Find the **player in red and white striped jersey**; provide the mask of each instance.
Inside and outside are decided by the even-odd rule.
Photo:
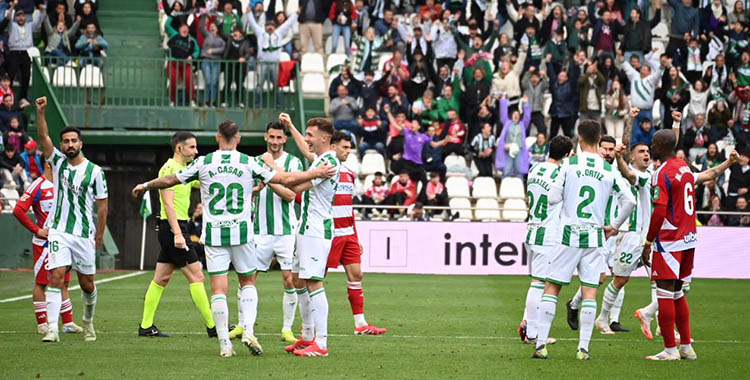
[[[35,283],[32,296],[37,323],[37,332],[43,335],[47,333],[47,309],[45,297],[45,288],[49,284],[50,276],[47,263],[47,230],[45,226],[49,212],[53,210],[55,204],[54,199],[54,186],[51,181],[52,175],[50,163],[44,162],[44,174],[31,183],[15,206],[13,213],[20,223],[34,234],[32,241],[34,263]],[[60,311],[64,326],[63,331],[69,333],[82,333],[82,328],[73,323],[73,317],[72,304],[69,298],[68,289],[70,278],[70,271],[65,275],[62,293],[63,300]],[[29,218],[28,212],[31,208],[35,216],[36,224]]]
[[[364,250],[358,240],[352,207],[355,175],[349,168],[342,164],[340,169],[339,180],[333,203],[334,237],[328,259],[327,268],[337,268],[339,264],[343,264],[347,277],[347,291],[353,314],[355,327],[354,335],[378,335],[384,333],[388,330],[367,323],[364,314],[364,298],[362,288],[361,256]],[[338,143],[332,145],[340,162],[345,162],[351,150],[351,141],[347,137]]]

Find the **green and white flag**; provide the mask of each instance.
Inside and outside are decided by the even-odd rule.
[[[150,196],[150,192],[146,191],[144,194],[142,202],[140,209],[140,215],[141,215],[145,218],[149,217],[152,213],[151,201]]]

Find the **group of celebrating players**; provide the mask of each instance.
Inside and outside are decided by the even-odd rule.
[[[556,136],[550,142],[549,159],[530,168],[527,185],[529,216],[526,244],[531,256],[531,283],[527,293],[524,315],[519,331],[522,341],[535,346],[533,358],[548,359],[547,345],[557,342],[549,334],[561,286],[568,285],[576,270],[581,284],[575,298],[567,303],[569,325],[575,330],[580,328],[576,359],[590,360],[589,345],[594,325],[604,334],[614,334],[614,330],[624,330],[618,321],[625,285],[640,263],[648,267],[652,284],[652,303],[636,312],[643,334],[653,340],[650,324],[658,309],[658,324],[664,340],[665,350],[645,358],[649,360],[695,360],[697,356],[692,346],[688,304],[684,296],[692,274],[694,251],[697,244],[695,204],[695,186],[717,177],[739,159],[736,151],[722,164],[701,173],[692,173],[687,163],[675,156],[681,116],[679,112],[673,112],[673,130],[660,130],[654,136],[651,146],[639,142],[630,146],[632,120],[640,111],[633,107],[628,116],[622,144],[618,146],[612,136],[601,136],[601,125],[595,121],[580,121],[578,128],[578,155],[573,154],[574,144],[568,137]],[[614,277],[604,291],[600,314],[597,318],[597,288],[604,283],[607,267]],[[675,325],[679,333],[680,347],[676,348]]]
[[[162,166],[158,178],[134,187],[133,196],[155,188],[160,190],[161,211],[158,236],[161,247],[154,276],[145,295],[143,317],[138,330],[138,336],[169,337],[152,323],[160,298],[175,269],[180,269],[188,280],[192,300],[202,316],[209,337],[218,337],[221,357],[236,356],[230,338],[239,337],[253,355],[262,355],[263,349],[254,333],[258,309],[258,294],[255,284],[258,272],[267,271],[275,257],[281,269],[284,288],[282,340],[292,343],[284,349],[298,356],[327,356],[328,304],[323,283],[327,270],[343,264],[348,279],[347,290],[354,317],[354,335],[379,335],[387,331],[366,322],[364,315],[361,263],[362,246],[358,243],[352,206],[354,173],[340,163],[348,157],[352,145],[348,136],[335,130],[329,120],[315,117],[307,122],[305,137],[296,129],[288,115],[281,113],[278,122],[267,123],[265,136],[268,151],[259,157],[251,157],[236,150],[241,138],[238,125],[231,121],[221,122],[216,137],[219,150],[196,158],[198,152],[196,136],[180,131],[172,137],[173,157]],[[96,341],[93,319],[97,297],[94,281],[96,249],[101,248],[107,213],[107,186],[103,170],[82,156],[81,131],[74,127],[66,127],[61,132],[60,150],[55,148],[49,136],[45,115],[47,100],[43,97],[36,100],[38,137],[46,160],[44,175],[27,189],[13,214],[34,234],[35,286],[33,296],[39,334],[44,335],[43,342],[59,342],[59,318],[62,313],[63,333],[83,333],[86,341]],[[203,269],[193,245],[188,244],[188,214],[191,188],[200,188],[202,203],[205,207],[200,241],[205,247],[206,265],[211,281],[210,305],[203,283]],[[72,306],[67,292],[71,269],[77,271],[84,306],[83,327],[73,324]],[[240,287],[238,293],[239,322],[230,333],[227,294],[230,263],[238,276]],[[298,158],[284,151],[288,130],[302,155],[312,164],[306,172]],[[298,305],[302,321],[302,334],[296,339],[291,329]],[[33,207],[37,223],[32,222],[26,214]],[[295,200],[301,203],[299,217],[295,211]],[[95,202],[97,215],[93,218]]]
[[[205,323],[209,337],[218,337],[222,358],[236,355],[230,338],[239,338],[254,356],[264,352],[254,332],[258,309],[257,274],[268,270],[274,257],[280,266],[284,290],[282,340],[292,343],[284,349],[298,356],[328,356],[328,303],[323,283],[328,268],[344,265],[356,334],[377,335],[387,332],[366,322],[363,310],[361,259],[352,206],[355,174],[343,165],[352,147],[348,135],[335,131],[330,121],[319,117],[308,120],[304,137],[294,126],[288,114],[266,125],[267,152],[254,158],[236,150],[241,138],[238,125],[229,120],[218,125],[218,150],[198,157],[197,138],[188,132],[177,132],[172,139],[173,157],[165,163],[156,179],[134,186],[133,196],[154,189],[160,189],[159,255],[154,276],[145,295],[143,317],[138,330],[140,336],[169,337],[152,323],[161,295],[176,268],[188,278],[191,296]],[[529,214],[526,242],[531,258],[531,276],[520,333],[523,342],[535,345],[534,358],[548,358],[547,345],[556,342],[549,335],[559,293],[577,271],[581,285],[575,298],[567,303],[569,325],[580,332],[577,359],[590,360],[589,345],[594,325],[605,335],[622,329],[617,320],[626,282],[640,263],[647,265],[652,282],[652,303],[635,313],[645,337],[652,339],[650,324],[656,313],[665,349],[648,360],[697,359],[691,340],[688,305],[684,295],[691,276],[696,243],[695,186],[717,177],[739,158],[735,151],[720,166],[694,174],[686,163],[675,156],[681,113],[673,113],[674,127],[656,132],[651,146],[641,143],[629,144],[630,126],[639,109],[630,109],[623,141],[618,147],[613,137],[602,136],[599,122],[582,120],[578,127],[578,155],[570,138],[556,135],[550,142],[549,159],[530,168],[527,185]],[[36,99],[38,138],[46,160],[44,174],[29,186],[13,213],[34,234],[35,286],[33,297],[38,329],[45,342],[59,342],[59,318],[63,318],[63,333],[83,333],[86,341],[96,340],[93,319],[98,294],[93,279],[95,271],[95,250],[101,248],[107,213],[107,186],[103,170],[82,156],[81,130],[68,126],[61,131],[60,151],[51,142],[45,117],[46,97]],[[211,281],[210,303],[203,284],[203,269],[193,246],[187,243],[188,212],[192,188],[199,188],[204,209],[201,238]],[[71,269],[77,271],[84,309],[82,328],[75,324],[67,289]],[[238,275],[240,286],[237,295],[239,322],[230,332],[227,297],[230,263]],[[299,158],[284,151],[288,131],[303,157],[312,163],[306,172]],[[614,278],[605,288],[600,315],[597,319],[597,288],[603,284],[608,266]],[[298,306],[302,321],[302,334],[296,339],[291,329]],[[33,207],[37,223],[31,222],[26,213]],[[299,218],[295,210],[295,202],[300,202]],[[675,326],[681,343],[677,350]]]

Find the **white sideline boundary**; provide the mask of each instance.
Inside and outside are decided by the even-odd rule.
[[[95,280],[96,285],[108,282],[119,280],[136,276],[146,273],[145,271],[136,271],[138,272],[133,272],[122,275],[111,277],[106,278],[99,280]],[[3,299],[0,299],[0,303],[6,303],[11,302],[28,299],[32,299],[32,294],[25,295]],[[76,285],[76,286],[69,288],[69,291],[79,290],[80,286]]]
[[[486,341],[511,340],[519,341],[519,336],[452,336],[438,335],[434,336],[428,335],[396,335],[386,334],[365,338],[352,334],[329,334],[328,337],[349,337],[357,339],[440,339],[471,340]],[[605,338],[592,337],[591,341],[608,342],[649,342],[645,338],[639,339]],[[696,340],[696,343],[705,344],[748,344],[750,341],[734,340]],[[97,330],[98,333],[116,335],[128,335],[137,336],[137,331],[107,331]],[[0,330],[0,335],[25,334],[36,335],[36,331],[16,331],[8,330],[4,331]],[[179,335],[204,335],[207,333],[198,331],[180,332],[164,331],[171,334],[173,337]],[[280,334],[274,333],[257,333],[256,331],[255,335],[260,336],[271,336],[275,337]],[[571,338],[557,338],[558,341],[579,341],[577,337]]]

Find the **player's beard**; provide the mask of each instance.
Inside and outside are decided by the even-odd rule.
[[[70,147],[69,149],[65,151],[65,154],[68,159],[72,159],[76,157],[80,154],[80,149],[75,149],[74,147],[71,151]]]

